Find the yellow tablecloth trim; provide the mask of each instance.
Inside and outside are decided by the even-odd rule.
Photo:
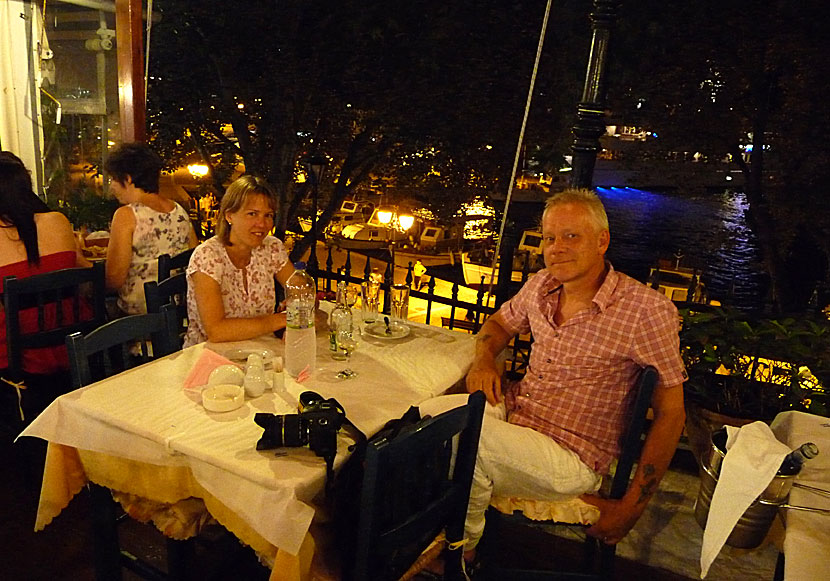
[[[267,560],[273,562],[271,580],[307,580],[316,546],[311,535],[307,534],[302,544],[299,554],[295,556],[277,549],[257,533],[232,511],[214,497],[197,482],[189,468],[185,466],[160,466],[66,446],[49,442],[35,530],[40,531],[53,520],[82,488],[89,481],[114,490],[170,504],[193,497],[203,500],[210,514],[244,543],[248,545]]]
[[[549,501],[509,497],[492,497],[490,505],[506,515],[518,510],[522,512],[524,516],[532,520],[588,525],[592,524],[599,520],[600,512],[598,508],[578,498],[562,501]]]

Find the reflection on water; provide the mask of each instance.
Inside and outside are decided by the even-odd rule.
[[[707,285],[710,297],[741,308],[758,309],[762,306],[766,288],[765,277],[755,237],[746,223],[744,213],[748,206],[744,194],[735,192],[692,195],[680,193],[659,193],[627,188],[597,188],[598,192],[604,203],[609,217],[612,241],[607,255],[616,268],[642,281],[646,280],[649,268],[660,258],[671,258],[679,249],[691,265],[700,265],[703,269],[702,279]],[[541,205],[527,205],[517,210],[517,218],[525,224],[532,216],[537,220],[541,213]]]

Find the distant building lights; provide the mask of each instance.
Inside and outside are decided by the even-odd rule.
[[[733,179],[731,175],[727,175],[725,178],[726,181],[732,181],[732,179]]]
[[[243,110],[244,109],[244,105],[243,103],[239,103],[238,102],[237,107],[239,110]]]

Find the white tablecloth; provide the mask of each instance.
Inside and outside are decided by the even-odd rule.
[[[203,343],[58,398],[22,433],[56,443],[157,465],[188,466],[200,484],[276,547],[296,555],[314,515],[314,500],[323,490],[325,475],[324,462],[306,448],[289,449],[287,456],[277,457],[273,451],[256,451],[255,445],[263,430],[252,421],[255,412],[296,413],[284,399],[269,391],[259,398],[247,400],[241,409],[223,414],[206,412],[196,394],[183,391],[182,384],[206,347]],[[330,358],[327,336],[318,336],[318,368],[304,384],[288,381],[285,389],[295,397],[303,390],[313,390],[326,397],[335,397],[344,407],[349,418],[368,435],[420,402],[443,392],[463,378],[472,360],[475,340],[469,335],[413,323],[409,337],[396,340],[362,338],[349,366],[360,373],[356,379],[336,380],[336,372],[347,365]],[[282,342],[270,336],[260,340],[211,346],[219,352],[252,346],[266,347],[282,355]],[[350,438],[340,435],[338,462],[343,462]]]
[[[785,579],[793,581],[830,579],[830,559],[826,553],[830,548],[830,515],[789,509],[785,509],[785,535],[784,539],[785,569]],[[779,439],[793,449],[807,442],[814,442],[819,447],[819,455],[804,464],[795,482],[830,491],[830,419],[801,412],[792,411],[779,414],[772,426],[774,432]],[[830,509],[830,498],[793,486],[789,496],[789,504],[799,506]]]

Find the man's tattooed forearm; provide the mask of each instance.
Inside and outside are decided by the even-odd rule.
[[[476,341],[483,344],[488,342],[493,336],[489,333],[484,332],[484,333],[481,332],[476,335]]]
[[[658,482],[656,478],[653,477],[656,471],[653,465],[647,463],[643,468],[643,474],[646,478],[644,483],[640,487],[640,495],[637,501],[637,504],[647,502],[656,490]]]

